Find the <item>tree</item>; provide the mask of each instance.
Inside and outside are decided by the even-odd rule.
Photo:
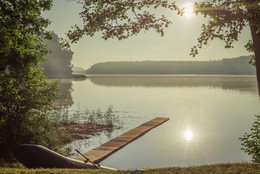
[[[51,132],[54,124],[48,120],[48,113],[53,107],[52,102],[57,96],[55,92],[58,84],[48,82],[41,69],[38,64],[44,60],[47,52],[46,48],[42,43],[43,39],[50,39],[50,34],[45,29],[50,22],[41,17],[41,12],[50,9],[52,4],[52,0],[37,1],[39,0],[16,0],[12,1],[0,0],[0,57],[1,61],[0,66],[0,148],[0,152],[5,152],[17,144],[24,143],[36,143],[51,147],[56,147],[55,138],[59,139],[55,131]]]
[[[71,75],[72,73],[72,69],[73,65],[71,63],[73,54],[75,54],[68,48],[62,48],[60,44],[60,40],[58,36],[58,35],[53,32],[51,34],[52,38],[51,40],[47,40],[43,43],[47,44],[47,48],[49,52],[46,56],[47,61],[43,62],[41,65],[44,69],[44,74],[49,77],[54,77],[66,75]]]
[[[251,33],[252,38],[245,46],[247,50],[254,53],[252,61],[256,67],[256,71],[258,86],[258,92],[260,96],[260,4],[259,0],[207,0],[209,1],[199,3],[195,3],[196,14],[201,14],[209,18],[207,25],[202,25],[202,32],[198,40],[198,44],[191,49],[191,55],[194,56],[198,54],[198,49],[208,44],[210,40],[217,39],[223,40],[225,43],[225,48],[233,48],[233,42],[238,41],[238,37],[242,30],[247,26],[249,26]]]
[[[83,2],[83,10],[80,14],[84,24],[82,29],[76,25],[73,30],[68,32],[68,37],[72,43],[76,43],[83,35],[93,36],[96,32],[102,32],[102,38],[106,39],[111,38],[125,39],[133,35],[139,34],[141,30],[147,30],[152,29],[164,36],[164,28],[168,27],[172,22],[163,15],[159,17],[155,15],[151,9],[163,8],[167,9],[174,10],[181,16],[183,13],[183,9],[179,8],[174,2],[170,3],[166,0],[98,0],[89,0]],[[259,94],[260,96],[260,26],[260,9],[259,0],[206,0],[205,2],[195,3],[196,10],[196,14],[201,14],[209,18],[208,23],[203,25],[202,26],[202,32],[198,40],[198,44],[191,49],[191,55],[194,56],[198,54],[198,50],[209,43],[209,40],[220,39],[225,42],[225,48],[232,48],[233,43],[238,40],[238,36],[245,26],[249,26],[251,30],[252,40],[250,40],[246,46],[247,51],[253,51],[257,74],[258,88]]]
[[[252,159],[252,161],[256,163],[260,163],[260,115],[256,115],[255,117],[255,121],[253,123],[251,128],[251,132],[247,133],[244,134],[243,137],[239,138],[242,142],[242,146],[243,146],[242,150],[243,150],[249,155],[251,155]]]

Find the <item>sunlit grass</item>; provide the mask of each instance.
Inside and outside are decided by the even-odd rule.
[[[214,174],[226,174],[224,173],[233,174],[241,173],[246,174],[259,174],[260,170],[260,164],[258,163],[230,163],[228,164],[217,164],[200,166],[182,167],[174,167],[155,169],[148,169],[141,172],[131,170],[117,171],[102,170],[90,169],[33,169],[5,168],[0,168],[0,174],[22,174],[20,173],[27,174],[35,174],[33,173],[42,174],[50,173],[55,174],[109,174],[129,174],[133,173],[152,174],[189,174],[209,174],[207,173]]]

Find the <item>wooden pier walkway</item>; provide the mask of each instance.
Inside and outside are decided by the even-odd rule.
[[[102,161],[117,151],[140,137],[152,129],[160,125],[169,120],[169,118],[159,117],[157,117],[125,133],[118,137],[114,138],[98,147],[91,150],[85,153],[84,155],[92,161],[96,163],[98,163]],[[86,160],[81,156],[77,156],[76,159],[81,160]]]

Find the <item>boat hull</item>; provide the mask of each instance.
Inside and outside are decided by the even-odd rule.
[[[18,145],[14,150],[14,155],[17,159],[20,162],[29,168],[74,168],[89,169],[93,169],[97,168],[97,167],[90,163],[86,163],[83,161],[78,160],[66,157],[51,150],[45,147],[39,145],[29,144],[21,144],[23,145]],[[100,169],[116,170],[115,169],[103,166],[100,166]]]

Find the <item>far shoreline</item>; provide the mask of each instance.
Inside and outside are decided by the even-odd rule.
[[[224,77],[256,77],[256,75],[237,74],[118,74],[120,73],[116,74],[86,74],[88,73],[84,74],[87,77],[85,78],[92,77],[98,77],[107,76],[105,77],[114,76],[149,76],[147,77],[152,76],[165,76],[163,77],[168,76],[176,76],[191,77],[195,76],[206,77],[221,77],[219,76]]]
[[[84,74],[72,74],[70,75],[59,75],[51,76],[47,76],[49,80],[50,79],[85,79],[88,77]]]

